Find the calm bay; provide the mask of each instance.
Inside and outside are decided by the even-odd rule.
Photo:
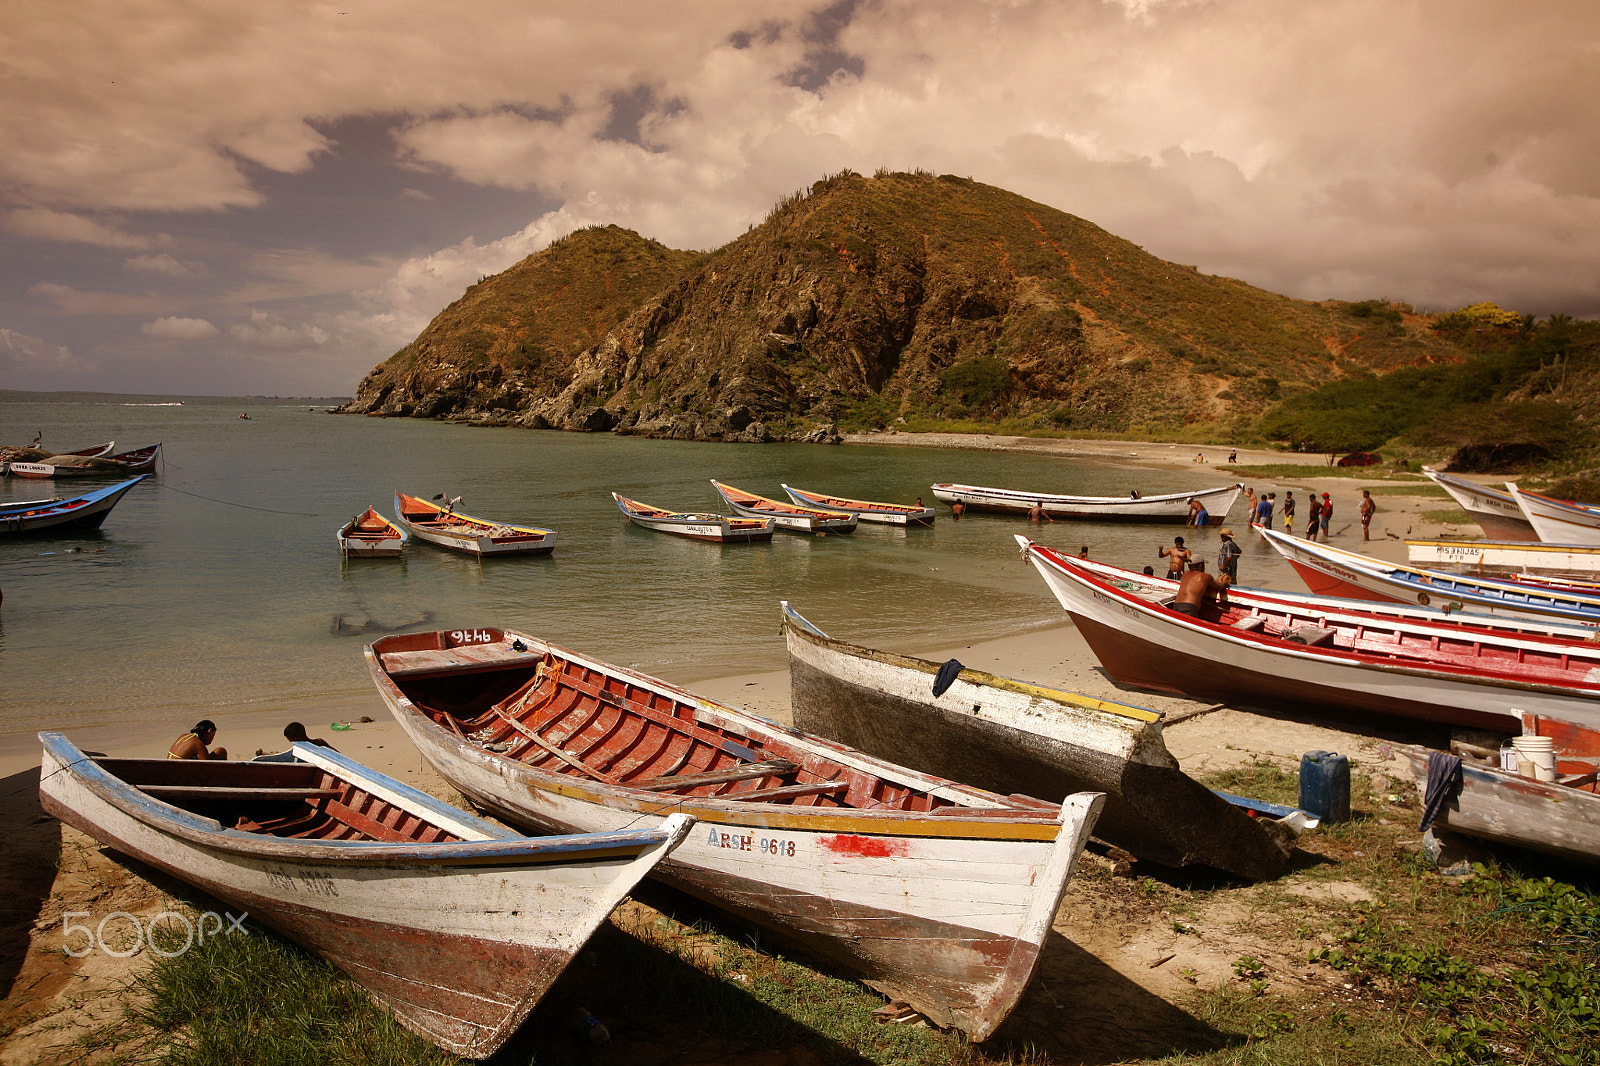
[[[717,546],[658,534],[626,524],[610,498],[611,491],[673,510],[718,510],[710,478],[778,498],[781,484],[876,500],[934,502],[929,485],[949,481],[1053,492],[1114,495],[1182,491],[1227,483],[1226,472],[1006,452],[861,445],[724,445],[327,415],[323,409],[252,399],[194,400],[166,407],[149,404],[39,400],[0,402],[0,443],[27,444],[41,431],[48,446],[69,450],[115,439],[122,450],[163,442],[159,474],[131,490],[96,533],[0,538],[0,745],[32,745],[35,730],[158,724],[179,728],[198,718],[274,709],[315,722],[329,704],[382,713],[361,657],[363,643],[395,630],[495,626],[524,630],[572,649],[681,683],[785,667],[777,602],[787,598],[819,625],[855,642],[921,654],[1062,623],[1064,616],[1015,548],[1014,532],[1121,565],[1155,563],[1155,547],[1186,531],[1207,559],[1215,553],[1217,534],[1157,526],[1062,522],[1037,528],[1015,517],[973,515],[954,522],[945,508],[931,530],[863,526],[850,536],[811,537],[779,532],[770,543]],[[481,561],[412,542],[401,560],[343,561],[334,531],[368,504],[392,514],[394,492],[463,497],[458,510],[489,519],[557,530],[554,555]],[[105,480],[32,481],[0,479],[0,500],[79,494]],[[1245,537],[1247,583],[1296,587],[1288,567]]]

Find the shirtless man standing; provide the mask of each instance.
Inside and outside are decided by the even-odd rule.
[[[1181,578],[1184,570],[1191,557],[1191,551],[1184,546],[1184,538],[1180,536],[1174,538],[1174,544],[1170,547],[1158,547],[1158,558],[1167,558],[1169,569],[1166,576],[1170,580],[1177,580]]]
[[[1189,564],[1189,568],[1182,576],[1177,594],[1170,608],[1176,612],[1193,617],[1200,617],[1204,599],[1208,596],[1219,596],[1227,590],[1206,572],[1204,560],[1195,560]]]

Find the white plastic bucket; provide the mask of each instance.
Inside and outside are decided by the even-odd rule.
[[[1556,770],[1553,740],[1548,737],[1526,735],[1513,738],[1512,743],[1519,756],[1519,763],[1528,764],[1521,768],[1521,772],[1537,781],[1552,782],[1556,781]]]

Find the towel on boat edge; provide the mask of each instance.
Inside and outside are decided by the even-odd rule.
[[[941,696],[953,683],[960,671],[964,668],[962,663],[956,659],[950,659],[940,666],[933,683],[932,692],[935,697]]]
[[[1459,795],[1463,784],[1462,758],[1437,751],[1430,751],[1424,795],[1423,811],[1419,831],[1427,831],[1443,812],[1446,804]]]

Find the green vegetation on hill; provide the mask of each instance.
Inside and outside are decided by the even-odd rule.
[[[1538,324],[1487,304],[1442,316],[1441,331],[1456,334],[1472,354],[1463,363],[1406,367],[1383,375],[1354,376],[1295,396],[1269,410],[1256,425],[1259,435],[1299,450],[1332,453],[1376,449],[1387,444],[1450,457],[1452,468],[1470,471],[1516,470],[1562,462],[1581,462],[1597,445],[1592,419],[1600,412],[1600,322],[1577,322],[1560,315]]]

